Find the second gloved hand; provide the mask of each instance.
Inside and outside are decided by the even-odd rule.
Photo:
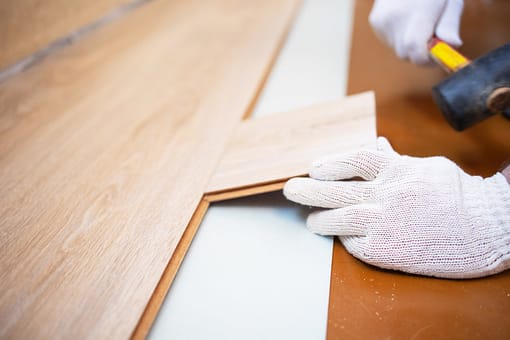
[[[293,178],[284,187],[284,194],[288,199],[302,204],[327,209],[311,213],[306,223],[311,231],[324,235],[336,235],[351,254],[365,262],[384,268],[424,275],[448,278],[471,278],[485,276],[500,272],[510,267],[510,185],[500,172],[487,179],[466,174],[454,163],[443,157],[418,158],[400,155],[393,150],[385,138],[378,138],[378,150],[364,150],[351,154],[330,157],[314,162],[310,174],[311,178]]]
[[[417,64],[427,64],[430,60],[428,54],[427,43],[434,34],[441,39],[452,45],[457,47],[462,44],[459,34],[459,29],[463,6],[463,0],[376,0],[369,16],[369,21],[376,32],[388,45],[394,49],[399,58],[409,60]]]

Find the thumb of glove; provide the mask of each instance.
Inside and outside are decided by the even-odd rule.
[[[462,45],[462,41],[459,35],[461,18],[463,10],[463,0],[448,0],[444,11],[441,16],[437,25],[435,31],[436,36],[454,47],[458,47]]]
[[[382,136],[377,138],[377,150],[387,152],[391,154],[397,154],[394,150],[392,146],[386,137],[382,137]]]

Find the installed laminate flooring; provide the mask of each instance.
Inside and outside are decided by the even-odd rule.
[[[71,46],[52,55],[34,67],[0,84],[0,243],[0,338],[126,338],[132,333],[185,228],[197,206],[232,131],[250,105],[284,36],[296,7],[296,0],[244,2],[218,1],[158,1],[150,2]]]

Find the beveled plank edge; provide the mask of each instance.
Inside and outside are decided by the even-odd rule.
[[[140,319],[138,324],[133,333],[132,339],[145,339],[147,336],[153,324],[177,273],[205,215],[211,203],[277,191],[283,188],[287,180],[279,181],[230,190],[220,192],[204,194],[187,227],[159,281],[147,305],[145,310]]]
[[[211,194],[205,194],[200,202],[182,236],[161,277],[140,319],[131,337],[133,339],[146,339],[155,320],[182,263],[186,254],[211,203],[259,194],[281,190],[286,182],[286,181],[272,183],[254,186],[242,189],[238,189]]]
[[[209,207],[210,203],[220,201],[220,197],[208,196],[204,194],[186,228],[159,281],[141,316],[139,321],[131,335],[131,339],[146,339],[171,286],[195,235]],[[250,117],[280,53],[288,38],[291,30],[302,7],[303,0],[294,0],[295,3],[279,42],[261,78],[260,82],[242,119],[246,119]],[[235,198],[226,191],[222,193],[227,197]],[[258,192],[257,186],[250,188]],[[237,195],[238,190],[233,190],[232,193]],[[282,188],[283,184],[278,183]],[[262,190],[267,190],[270,188],[265,188]],[[270,191],[260,191],[260,193]],[[212,197],[214,200],[207,199]],[[274,189],[273,191],[280,189]]]
[[[132,335],[131,339],[145,339],[147,336],[156,318],[162,304],[168,292],[189,247],[208,209],[210,202],[202,198],[183,234],[162,275],[146,307]]]

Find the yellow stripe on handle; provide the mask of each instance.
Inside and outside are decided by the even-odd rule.
[[[433,38],[429,44],[429,52],[433,59],[450,72],[454,72],[466,66],[470,63],[470,60],[465,57],[452,47],[448,44],[441,40],[437,38]]]

